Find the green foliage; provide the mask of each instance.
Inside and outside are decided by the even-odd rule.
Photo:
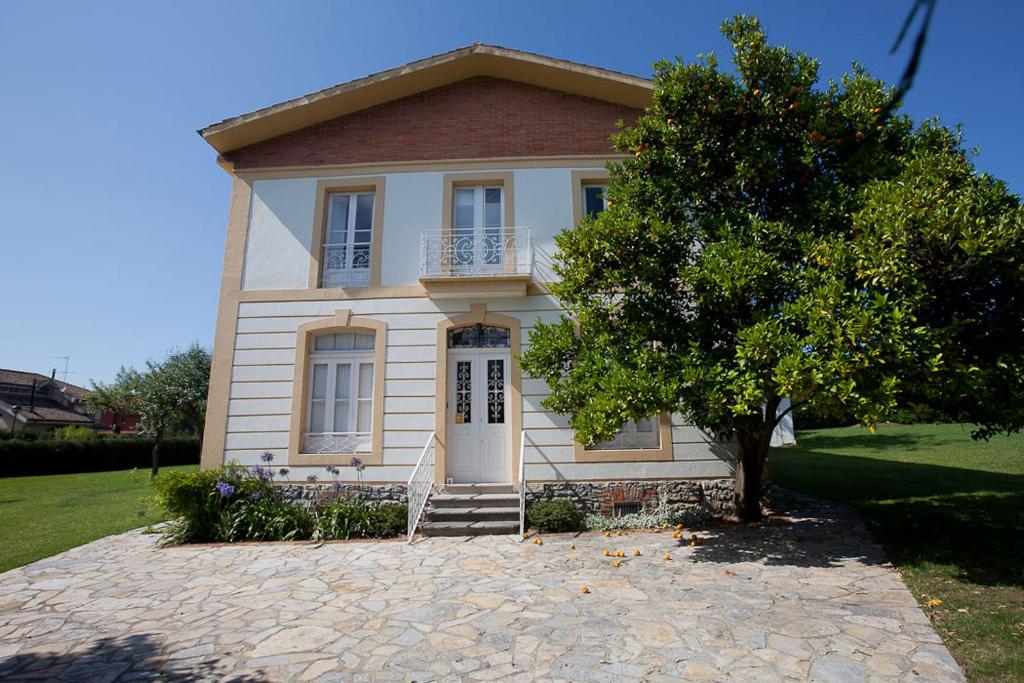
[[[362,538],[387,538],[399,536],[406,531],[408,509],[406,505],[386,504],[369,504],[357,498],[349,498],[314,507],[315,524],[314,539],[319,540]]]
[[[576,505],[569,500],[559,499],[537,501],[531,504],[527,511],[527,516],[530,527],[545,533],[568,532],[582,530],[584,521],[582,513]]]
[[[121,366],[113,383],[109,384],[93,381],[91,391],[84,397],[84,404],[91,411],[102,413],[110,413],[115,417],[114,432],[120,432],[120,423],[125,417],[137,414],[140,408],[139,393],[141,381],[141,375],[133,369]]]
[[[350,498],[309,506],[290,503],[281,497],[273,482],[270,469],[262,467],[252,469],[233,464],[218,469],[193,472],[174,472],[160,475],[153,480],[158,503],[172,518],[164,533],[165,543],[315,540],[321,541],[338,539],[396,537],[405,530],[407,515],[406,505],[368,503],[358,498]]]
[[[176,424],[180,424],[195,434],[202,435],[208,393],[211,358],[208,351],[197,344],[193,344],[187,350],[171,352],[163,362],[147,361],[147,371],[138,377],[138,407],[141,417],[141,428],[152,433],[162,435]]]
[[[610,517],[599,515],[588,515],[585,519],[586,530],[595,531],[662,528],[679,524],[690,526],[706,523],[713,518],[709,510],[697,508],[678,510],[669,506],[665,498],[661,496],[657,505],[653,507],[646,507],[639,512]]]
[[[94,439],[98,437],[95,431],[87,427],[79,425],[67,425],[53,430],[53,439],[60,441],[76,441]]]
[[[625,421],[676,410],[700,428],[739,440],[745,498],[757,491],[777,402],[784,397],[872,425],[887,418],[906,400],[955,398],[962,417],[982,422],[981,435],[1024,425],[1024,212],[1002,183],[977,173],[957,134],[932,121],[916,129],[907,117],[887,110],[891,90],[857,66],[840,80],[819,86],[816,60],[767,42],[756,19],[740,16],[723,23],[723,32],[732,45],[735,74],[721,70],[714,55],[657,64],[652,104],[636,124],[617,135],[616,147],[630,157],[611,166],[607,211],[558,236],[554,292],[568,313],[557,323],[538,322],[522,360],[525,371],[552,387],[544,406],[569,415],[577,438],[589,445],[611,438]]]
[[[81,440],[34,439],[0,440],[0,477],[12,477],[69,473],[111,471],[149,467],[154,439],[133,437],[113,438],[100,437]],[[198,464],[200,457],[199,442],[193,438],[172,438],[163,440],[163,460],[166,465]]]

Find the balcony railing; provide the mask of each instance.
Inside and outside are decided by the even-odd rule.
[[[331,454],[369,452],[371,448],[371,432],[335,432],[333,433],[305,433],[303,437],[302,452],[308,454]]]
[[[372,244],[368,242],[349,244],[329,244],[323,245],[321,286],[325,288],[362,288],[369,287]]]
[[[525,227],[486,227],[469,229],[456,228],[424,231],[421,238],[420,279],[441,278],[531,276],[533,267],[533,253],[530,229]]]

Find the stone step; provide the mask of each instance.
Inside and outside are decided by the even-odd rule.
[[[506,521],[518,523],[519,517],[519,511],[518,507],[451,507],[435,508],[426,513],[428,521]]]
[[[448,484],[443,487],[443,492],[448,495],[472,495],[485,493],[490,494],[513,494],[516,492],[512,484],[493,483],[474,483],[472,484]]]
[[[444,494],[431,496],[429,501],[436,508],[468,508],[491,507],[519,507],[519,495],[514,493],[479,493],[481,494],[457,495]]]
[[[453,521],[437,522],[427,522],[421,525],[421,533],[425,536],[441,536],[452,537],[490,535],[517,535],[519,531],[518,519],[514,522],[508,521],[490,521],[460,522]]]

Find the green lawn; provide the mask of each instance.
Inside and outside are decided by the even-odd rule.
[[[770,476],[780,486],[855,504],[972,681],[1024,681],[1024,434],[975,443],[964,425],[883,425],[874,435],[858,427],[799,432],[797,448],[774,449],[770,456]],[[943,601],[937,607],[927,604],[934,599]]]
[[[161,514],[152,501],[146,500],[151,494],[148,469],[63,475],[0,478],[0,571],[5,571],[34,561],[105,536],[161,521]],[[163,469],[195,469],[194,465]]]

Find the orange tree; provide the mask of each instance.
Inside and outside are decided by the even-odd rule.
[[[734,73],[722,71],[713,55],[656,65],[652,104],[636,123],[616,136],[615,145],[628,159],[611,165],[606,211],[559,235],[554,293],[567,311],[560,321],[536,326],[522,360],[525,371],[550,385],[546,407],[569,415],[577,438],[588,445],[610,438],[625,422],[667,411],[679,412],[697,426],[737,443],[736,507],[742,519],[759,519],[763,473],[781,399],[822,411],[851,413],[869,427],[890,415],[910,395],[942,405],[954,418],[979,422],[977,436],[1018,429],[1024,420],[1024,220],[1019,200],[1002,183],[976,171],[957,134],[932,121],[918,127],[892,105],[893,91],[855,65],[839,82],[820,83],[815,59],[767,42],[756,19],[738,15],[722,25],[733,47]]]

